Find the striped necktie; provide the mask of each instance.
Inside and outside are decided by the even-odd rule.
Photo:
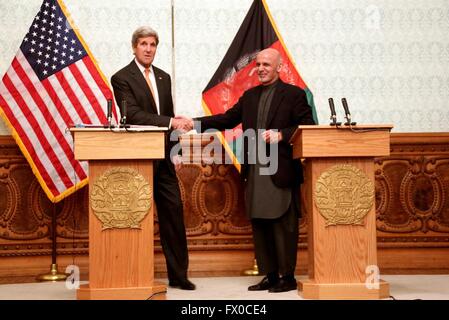
[[[150,70],[149,68],[144,70],[145,75],[145,79],[149,87],[154,100],[155,100],[155,96],[152,84],[150,80],[149,73],[150,75]]]

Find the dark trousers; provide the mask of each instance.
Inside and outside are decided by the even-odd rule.
[[[168,160],[154,161],[154,197],[157,207],[161,243],[166,261],[168,277],[169,281],[187,279],[188,261],[188,252],[186,234],[183,213],[183,208],[180,191],[176,174],[173,164]]]
[[[278,273],[282,275],[294,275],[296,266],[297,255],[298,229],[299,218],[298,204],[294,196],[292,202],[286,213],[279,218],[275,219],[251,219],[253,232],[253,236],[255,248],[255,254],[259,270],[261,274]]]

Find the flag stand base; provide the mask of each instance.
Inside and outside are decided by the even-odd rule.
[[[257,261],[258,260],[254,259],[254,263],[252,269],[243,270],[242,275],[249,276],[257,276],[259,275],[258,264],[257,266]]]
[[[40,282],[47,281],[55,282],[60,281],[64,281],[67,279],[68,275],[64,273],[59,273],[58,270],[58,265],[56,264],[52,264],[50,268],[50,273],[48,274],[44,274],[40,275],[35,279],[38,281],[42,281]]]

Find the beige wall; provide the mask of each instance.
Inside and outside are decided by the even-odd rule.
[[[398,0],[394,1],[346,0],[337,1],[321,0],[266,0],[281,34],[297,65],[302,76],[313,92],[320,122],[326,124],[328,116],[327,98],[339,99],[346,96],[355,121],[362,123],[394,123],[396,132],[419,131],[449,131],[449,39],[446,34],[449,27],[449,2],[445,0]],[[203,114],[201,106],[201,94],[225,53],[253,0],[175,0],[175,48],[171,47],[171,0],[135,0],[132,5],[120,0],[93,1],[66,0],[65,4],[107,78],[132,59],[128,41],[132,32],[138,25],[149,24],[159,31],[161,41],[155,64],[173,75],[177,113],[195,116]],[[0,0],[0,77],[6,72],[9,65],[41,4],[42,0]],[[8,129],[0,122],[0,135],[8,134]],[[338,114],[342,118],[341,105],[337,103]]]

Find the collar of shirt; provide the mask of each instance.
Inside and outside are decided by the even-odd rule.
[[[144,73],[144,72],[146,68],[141,64],[136,60],[138,59],[134,59],[136,64],[143,75]],[[153,74],[154,74],[153,66],[151,64],[150,66],[150,75]]]

